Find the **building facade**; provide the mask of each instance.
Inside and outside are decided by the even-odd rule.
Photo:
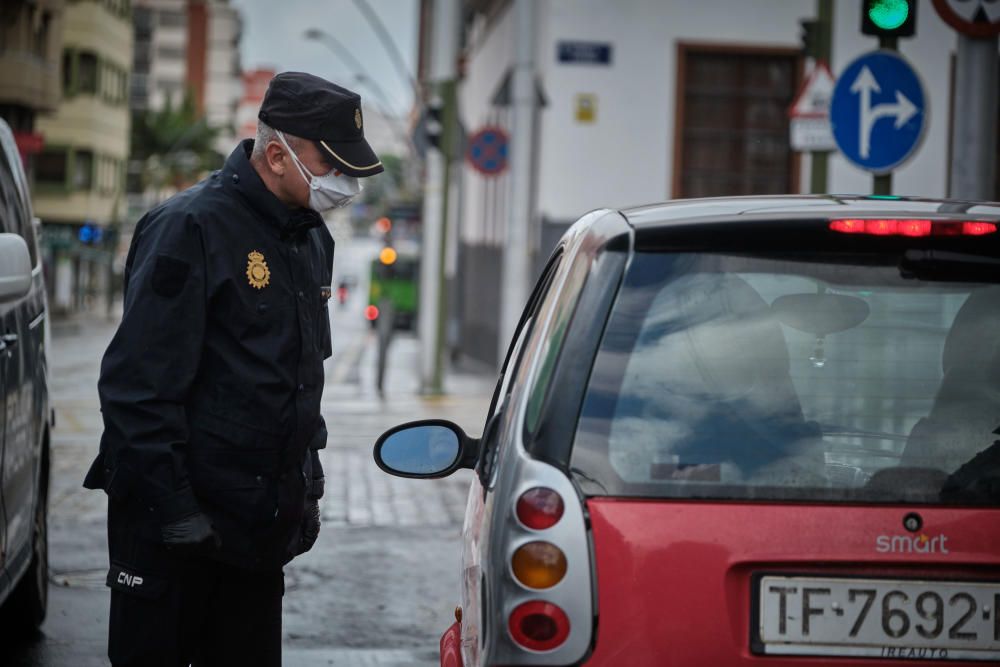
[[[61,82],[60,78],[62,31],[64,0],[6,0],[0,4],[0,115],[11,127],[30,176],[32,156],[40,150],[45,138],[37,131],[36,122],[38,115],[55,111],[61,98]]]
[[[49,273],[52,307],[57,312],[84,308],[90,300],[104,295],[116,229],[122,223],[124,210],[125,166],[129,151],[130,118],[128,104],[128,79],[132,61],[132,33],[131,8],[127,0],[76,0],[66,4],[63,24],[62,101],[55,113],[38,119],[37,128],[44,138],[44,146],[34,159],[34,211],[43,223],[43,248]]]
[[[638,0],[610,3],[599,0],[549,0],[532,4],[535,14],[534,67],[540,102],[534,126],[531,225],[533,235],[529,251],[539,267],[566,226],[586,212],[597,207],[622,207],[680,197],[805,192],[809,189],[810,157],[790,148],[788,109],[802,84],[807,65],[802,53],[800,21],[816,18],[817,0],[698,1]],[[510,174],[486,175],[464,160],[460,169],[460,208],[451,227],[458,227],[456,283],[462,287],[453,304],[462,333],[458,338],[464,353],[495,363],[500,290],[496,279],[505,245],[510,189]],[[893,193],[939,197],[947,195],[956,34],[937,14],[930,0],[919,0],[916,36],[899,40],[899,51],[920,75],[930,104],[925,135],[917,152],[894,174]],[[492,125],[513,132],[509,84],[515,56],[514,2],[507,0],[466,0],[458,111],[467,136]],[[857,56],[878,48],[877,39],[860,34],[860,2],[834,2],[831,69],[836,77]],[[872,193],[872,177],[833,151],[829,161],[828,192]]]
[[[161,110],[169,103],[179,105],[187,89],[188,31],[187,0],[134,0],[134,48],[133,71],[130,89],[130,108],[136,111]]]
[[[190,0],[188,8],[187,82],[195,97],[195,107],[218,132],[215,144],[216,150],[223,155],[227,155],[235,141],[237,108],[243,95],[243,81],[240,60],[239,46],[242,33],[242,20],[238,11],[225,0]]]

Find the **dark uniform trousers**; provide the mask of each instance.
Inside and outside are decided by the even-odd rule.
[[[118,520],[125,510],[112,500],[109,504],[108,540],[111,563],[107,582],[111,590],[110,628],[108,653],[114,667],[228,667],[276,667],[281,665],[281,612],[284,583],[282,570],[250,571],[203,556],[180,556],[129,528],[127,520]]]

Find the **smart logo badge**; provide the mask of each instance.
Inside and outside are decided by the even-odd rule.
[[[876,538],[876,551],[880,553],[907,553],[930,554],[938,553],[943,554],[950,554],[946,544],[948,537],[942,534],[932,537],[922,533],[918,535],[881,535]]]

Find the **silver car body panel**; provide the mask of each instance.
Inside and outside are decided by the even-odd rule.
[[[544,361],[541,349],[526,349],[515,376],[504,379],[513,385],[508,404],[497,407],[497,411],[510,411],[497,438],[497,459],[486,497],[477,479],[471,486],[465,521],[462,640],[464,664],[469,667],[498,664],[563,665],[577,663],[587,655],[591,645],[595,618],[594,577],[585,507],[573,482],[561,469],[529,456],[523,442],[524,422],[528,401]],[[528,650],[514,643],[507,625],[511,612],[519,605],[530,600],[543,600],[558,605],[568,616],[571,634],[559,648],[544,652]],[[510,562],[516,548],[535,539],[553,543],[564,552],[568,565],[565,577],[549,590],[528,589],[513,577]],[[565,509],[562,519],[552,528],[540,531],[527,528],[515,517],[516,501],[524,491],[537,486],[552,488],[563,498]],[[600,210],[586,214],[563,236],[564,256],[548,291],[563,292],[568,273],[588,237],[586,232],[594,222],[608,215],[621,216],[616,211]],[[555,307],[540,310],[532,327],[524,327],[516,344],[523,347],[533,327],[543,327],[538,340],[544,341],[551,337]]]

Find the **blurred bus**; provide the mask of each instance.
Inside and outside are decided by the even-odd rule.
[[[415,254],[405,254],[394,250],[390,253],[385,252],[391,248],[385,248],[377,259],[371,261],[368,306],[364,314],[375,328],[379,318],[390,314],[393,318],[393,329],[412,331],[416,324],[419,277],[419,257]]]

